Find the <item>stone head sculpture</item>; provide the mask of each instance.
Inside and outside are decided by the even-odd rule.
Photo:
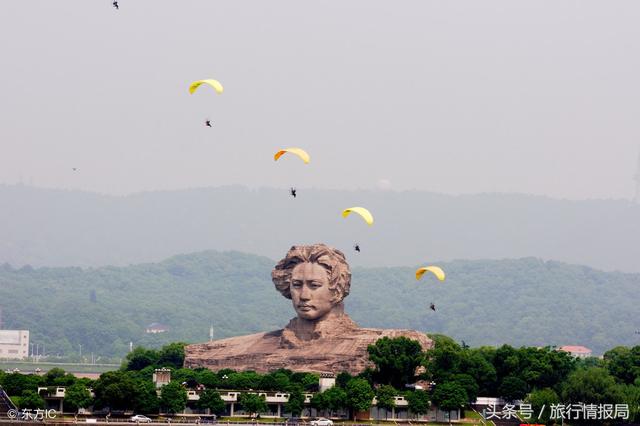
[[[351,275],[350,269],[342,252],[322,244],[316,244],[308,246],[292,246],[283,260],[279,261],[272,272],[272,280],[277,290],[285,297],[292,300],[294,308],[300,319],[315,321],[323,319],[331,312],[342,311],[342,301],[349,294]]]

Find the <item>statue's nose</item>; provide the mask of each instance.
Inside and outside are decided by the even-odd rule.
[[[307,286],[305,285],[303,285],[300,294],[300,298],[303,300],[309,300],[310,296],[310,292]]]

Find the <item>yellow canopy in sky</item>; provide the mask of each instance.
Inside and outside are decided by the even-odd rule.
[[[303,149],[299,148],[291,147],[293,148],[288,148],[280,150],[274,155],[274,160],[276,161],[283,155],[288,152],[296,155],[301,158],[304,162],[306,164],[310,163],[310,158],[309,154],[305,151]]]
[[[368,225],[372,225],[374,221],[372,214],[366,208],[360,207],[354,207],[343,210],[342,215],[345,219],[351,213],[353,212],[359,214],[365,221]]]
[[[218,94],[224,93],[223,92],[223,87],[219,81],[212,79],[206,79],[202,80],[194,81],[194,82],[190,84],[189,89],[190,94],[193,94],[197,88],[203,84],[206,84],[214,88],[217,93]]]
[[[417,269],[415,275],[416,273],[416,278],[417,280],[421,279],[424,274],[428,271],[433,273],[440,281],[444,281],[445,279],[445,274],[443,270],[439,267],[437,266],[429,266],[425,267],[422,267]]]

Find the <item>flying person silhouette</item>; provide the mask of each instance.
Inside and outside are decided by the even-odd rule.
[[[358,243],[356,243],[354,247],[354,249],[356,252],[360,252],[361,251]]]
[[[208,127],[212,127],[211,121],[210,120],[206,120],[205,123],[206,126]]]
[[[290,195],[291,193],[292,197],[296,198],[297,195],[296,190],[296,189],[292,187],[290,190]]]
[[[114,8],[117,8],[115,9],[119,10],[119,5],[117,0],[114,0],[112,4]]]
[[[434,303],[430,303],[430,309],[434,311],[435,312],[436,310],[435,305]]]

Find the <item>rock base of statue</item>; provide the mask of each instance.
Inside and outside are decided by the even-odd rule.
[[[345,371],[353,375],[360,373],[372,364],[368,359],[367,347],[383,337],[395,338],[401,336],[418,341],[425,351],[433,347],[433,341],[422,333],[410,330],[361,328],[346,315],[342,314],[310,326],[298,318],[293,318],[284,329],[268,332],[223,339],[201,344],[193,344],[186,347],[185,367],[205,367],[215,371],[226,368],[242,371],[249,370],[264,373],[282,368],[300,372],[326,372],[337,373]]]

